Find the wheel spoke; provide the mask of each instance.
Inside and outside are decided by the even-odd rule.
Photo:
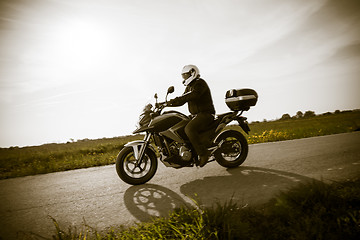
[[[241,144],[235,139],[227,138],[222,145],[222,151],[223,149],[222,155],[225,159],[230,160],[234,160],[240,155],[241,151]]]
[[[149,171],[150,167],[148,167],[148,161],[149,159],[146,154],[141,161],[135,159],[133,154],[131,151],[127,157],[127,161],[124,162],[125,166],[124,166],[126,170],[132,177],[139,178],[147,174],[147,171]]]
[[[139,167],[140,172],[143,172],[145,169],[140,166],[142,165],[137,166],[138,169]]]
[[[130,173],[134,174],[137,167],[136,166],[135,164],[134,167],[131,169],[129,169]]]

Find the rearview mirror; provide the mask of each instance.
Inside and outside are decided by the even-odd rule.
[[[167,93],[170,94],[168,93],[173,93],[174,91],[174,86],[170,86],[168,89]]]

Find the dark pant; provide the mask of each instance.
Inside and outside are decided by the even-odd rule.
[[[209,128],[209,127],[214,120],[214,118],[212,114],[208,113],[199,113],[186,125],[185,130],[185,132],[196,151],[198,155],[202,156],[202,155],[206,154],[207,149],[206,148],[200,140],[200,132],[201,132]]]

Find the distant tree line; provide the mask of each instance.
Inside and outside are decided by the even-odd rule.
[[[332,113],[333,112],[328,112],[316,115],[314,111],[307,111],[304,113],[301,111],[299,111],[293,116],[287,113],[282,115],[282,116],[280,119],[272,120],[263,119],[262,123],[263,122],[269,122],[281,120],[287,120],[300,119],[313,117],[318,116],[323,116],[335,114],[349,113],[354,112],[360,112],[360,109],[356,109],[352,110],[345,110],[343,111],[337,110]],[[254,121],[251,123],[260,123],[260,121]]]
[[[279,119],[282,120],[298,119],[303,118],[308,118],[316,116],[315,112],[310,110],[303,113],[302,111],[298,111],[295,116],[289,116],[291,115],[287,113],[282,115],[283,116]],[[358,110],[349,110],[343,111],[337,110],[333,113],[329,112],[327,112],[319,115],[326,115],[339,114],[343,113],[356,111],[360,111],[360,110],[356,109]]]

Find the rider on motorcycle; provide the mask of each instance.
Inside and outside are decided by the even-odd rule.
[[[206,82],[200,76],[199,69],[194,65],[185,65],[182,71],[183,83],[186,87],[183,95],[170,100],[168,104],[171,106],[181,106],[188,102],[188,109],[192,116],[191,121],[187,124],[185,128],[185,132],[200,158],[200,162],[199,166],[202,167],[207,163],[209,157],[209,153],[207,149],[200,140],[200,132],[205,131],[214,120],[215,109],[213,103],[210,90]]]

